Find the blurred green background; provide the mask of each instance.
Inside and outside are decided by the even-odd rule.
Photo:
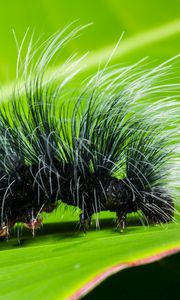
[[[116,299],[121,299],[123,298],[137,300],[141,299],[152,300],[152,299],[167,300],[171,299],[175,300],[179,299],[178,287],[180,283],[180,255],[176,254],[159,261],[152,264],[145,265],[124,270],[119,273],[114,275],[107,279],[94,290],[84,297],[83,300],[96,300],[100,299],[107,300],[112,299],[112,295],[116,295]]]
[[[8,0],[6,1],[1,1],[0,12],[1,10],[0,25],[0,84],[8,83],[15,78],[15,67],[17,55],[17,51],[14,38],[11,29],[15,30],[18,40],[21,41],[28,27],[31,31],[35,30],[35,36],[43,35],[43,39],[69,23],[77,19],[77,24],[86,24],[93,21],[93,25],[86,29],[80,38],[72,42],[65,50],[70,53],[75,50],[79,50],[80,53],[91,51],[90,57],[95,58],[95,67],[106,49],[112,50],[114,46],[117,42],[122,32],[124,32],[123,40],[121,44],[125,49],[118,59],[117,63],[129,63],[137,60],[145,56],[149,56],[151,60],[161,61],[179,53],[180,11],[180,0],[150,0],[128,0],[124,1],[120,0],[74,0],[59,0],[53,0],[49,1],[45,0],[33,0],[29,1],[19,0]],[[121,46],[119,50],[121,53]]]
[[[36,39],[41,35],[43,40],[72,21],[77,20],[77,24],[85,24],[93,22],[93,26],[87,27],[79,38],[74,40],[68,45],[56,63],[58,66],[66,55],[78,50],[80,55],[90,51],[87,61],[86,72],[90,73],[98,68],[99,63],[105,64],[123,31],[124,33],[123,39],[112,60],[112,63],[129,64],[147,56],[152,64],[157,64],[179,53],[180,45],[180,0],[174,0],[107,0],[41,0],[8,0],[0,2],[0,87],[3,88],[15,79],[15,74],[17,51],[12,29],[16,32],[17,39],[21,42],[27,29],[29,27],[31,33],[34,29]],[[179,272],[174,271],[179,265],[179,256],[175,256],[168,264],[172,265],[168,275],[168,266],[165,270],[159,264],[141,267],[137,270],[126,270],[102,284],[99,289],[90,294],[88,299],[108,299],[108,289],[114,294],[118,293],[117,287],[119,284],[119,293],[116,300],[127,296],[136,298],[136,293],[132,278],[138,278],[142,281],[140,298],[149,299],[157,296],[153,294],[148,298],[146,294],[151,293],[143,280],[146,275],[149,283],[156,273],[156,280],[159,280],[159,284],[154,283],[157,294],[159,289],[158,299],[165,299],[162,290],[167,285],[172,285],[173,292],[177,289]],[[33,285],[34,264],[38,252],[42,256],[42,245],[50,244],[64,248],[58,256],[62,255],[64,262],[69,260],[69,254],[65,249],[70,247],[62,242],[60,235],[53,229],[49,233],[45,227],[44,231],[47,235],[44,240],[38,239],[33,241],[34,249],[27,252],[25,246],[33,238],[25,235],[25,245],[22,252],[24,256],[19,264],[20,272],[24,272],[24,278]],[[18,283],[14,281],[14,268],[10,260],[14,261],[14,253],[10,251],[4,251],[5,263],[8,269],[4,269],[1,288],[3,299],[18,299],[19,292],[17,288],[17,294],[8,295],[10,286],[18,287]],[[107,232],[101,233],[95,232],[94,239],[104,234],[103,239],[107,238],[107,244],[110,245],[112,233],[109,225]],[[16,238],[11,242],[2,244],[1,250],[5,249],[10,250]],[[85,243],[85,238],[77,238],[78,245]],[[32,257],[32,264],[23,269],[25,260],[27,264]],[[172,223],[172,237],[175,229],[178,235],[177,227]],[[38,279],[45,272],[39,267]],[[142,228],[136,229],[133,234],[141,234]],[[46,277],[51,276],[44,263]],[[36,290],[41,294],[43,282]],[[99,241],[100,247],[96,249],[101,253],[101,241]],[[29,274],[32,278],[27,277],[27,271],[31,270]],[[4,274],[7,274],[7,279],[4,283]],[[151,229],[157,234],[159,229]],[[128,287],[132,284],[132,294]],[[149,239],[148,230],[145,238]],[[129,244],[124,235],[123,240]],[[32,251],[36,257],[33,261]],[[58,238],[54,243],[53,236]],[[17,256],[21,257],[21,253],[17,252]],[[179,68],[175,77],[178,78]],[[59,220],[57,216],[52,220]],[[140,291],[138,285],[137,296]],[[169,276],[175,279],[170,281]],[[51,260],[48,264],[51,268]],[[33,299],[29,291],[29,297]],[[130,229],[128,234],[132,235]],[[171,293],[165,295],[170,297]],[[44,299],[41,295],[39,299]]]

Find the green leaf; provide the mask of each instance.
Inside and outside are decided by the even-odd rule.
[[[95,223],[90,231],[86,234],[81,233],[78,229],[75,212],[68,209],[63,218],[64,210],[59,210],[55,213],[49,216],[45,224],[42,229],[38,230],[34,238],[24,228],[19,244],[16,231],[8,242],[1,242],[1,257],[0,268],[1,292],[0,299],[32,299],[36,298],[41,299],[76,299],[75,295],[83,294],[83,285],[86,292],[103,279],[117,271],[135,264],[140,264],[159,259],[164,256],[180,250],[180,226],[176,224],[163,225],[143,227],[137,218],[130,218],[128,227],[124,233],[119,233],[115,228],[111,213],[103,213],[100,222],[100,226],[101,230],[96,230]]]

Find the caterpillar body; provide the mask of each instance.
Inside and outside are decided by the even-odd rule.
[[[141,216],[145,222],[168,222],[173,220],[175,210],[173,197],[169,191],[168,185],[169,163],[175,155],[171,145],[177,141],[177,126],[176,119],[178,115],[177,96],[178,84],[164,83],[164,75],[171,71],[170,63],[174,58],[154,68],[145,69],[141,67],[141,62],[125,67],[111,67],[107,66],[86,81],[81,89],[68,94],[65,85],[76,73],[77,66],[81,59],[71,63],[73,56],[63,65],[65,72],[64,79],[54,80],[54,74],[45,78],[45,71],[52,59],[63,46],[77,35],[83,28],[81,26],[67,33],[68,27],[52,36],[40,49],[41,54],[33,64],[33,58],[36,52],[33,48],[31,39],[22,69],[25,90],[24,94],[16,90],[8,103],[2,103],[0,107],[0,211],[1,215],[0,236],[8,236],[11,228],[18,222],[22,222],[32,229],[37,228],[41,223],[40,213],[44,211],[49,213],[57,206],[58,200],[81,209],[80,223],[84,231],[89,228],[92,214],[105,210],[116,212],[120,231],[124,230],[126,223],[126,214],[133,212],[141,212]],[[173,117],[174,122],[168,131],[167,127],[168,118]],[[21,62],[19,54],[17,68],[18,74]],[[173,94],[167,98],[163,95],[168,91]],[[156,100],[153,104],[147,100]],[[161,99],[156,99],[161,92]],[[72,64],[76,70],[69,68]],[[169,110],[167,115],[167,106]]]

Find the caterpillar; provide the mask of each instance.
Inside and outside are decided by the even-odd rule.
[[[16,71],[18,80],[21,72],[21,86],[17,85],[8,101],[3,101],[0,106],[0,236],[9,236],[11,228],[18,222],[25,223],[27,227],[33,230],[41,226],[41,212],[51,212],[62,202],[81,209],[80,224],[84,231],[88,230],[91,223],[91,216],[99,212],[108,210],[117,213],[117,225],[122,233],[126,225],[126,217],[128,213],[137,212],[142,222],[165,223],[173,220],[175,208],[173,196],[169,187],[170,175],[173,171],[172,158],[177,158],[176,149],[178,138],[177,129],[178,123],[177,118],[179,109],[177,102],[179,84],[170,83],[166,77],[172,70],[171,64],[177,57],[171,59],[153,68],[145,68],[142,60],[129,66],[106,66],[94,75],[84,80],[80,86],[72,90],[68,87],[68,83],[75,76],[84,56],[76,59],[76,54],[71,55],[65,62],[59,73],[48,73],[47,68],[66,44],[77,36],[86,26],[81,26],[69,31],[70,25],[56,33],[39,46],[33,44],[33,37],[31,37],[24,61],[22,61],[21,54],[23,43],[20,45]]]

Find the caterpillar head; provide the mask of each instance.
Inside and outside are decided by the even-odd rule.
[[[152,187],[152,189],[146,189],[138,193],[133,191],[133,189],[128,186],[125,180],[112,179],[106,189],[106,197],[105,208],[111,211],[114,211],[125,215],[132,212],[141,211],[145,218],[148,223],[166,223],[172,220],[174,215],[174,206],[172,198],[168,194],[165,190],[159,187]]]

